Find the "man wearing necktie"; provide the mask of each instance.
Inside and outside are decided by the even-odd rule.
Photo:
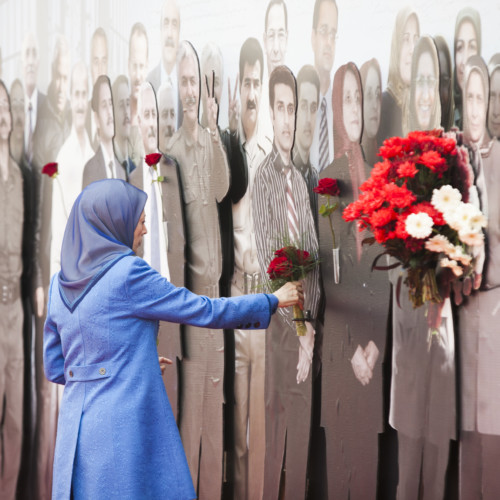
[[[103,179],[110,178],[116,178],[126,180],[126,171],[116,158],[114,152],[113,144],[114,130],[114,115],[111,88],[109,78],[104,75],[100,75],[97,79],[93,89],[91,105],[97,127],[99,141],[99,145],[95,154],[86,164],[83,172],[82,189],[92,182]]]

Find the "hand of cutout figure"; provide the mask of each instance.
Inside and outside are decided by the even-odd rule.
[[[375,365],[379,355],[379,350],[376,345],[371,339],[364,350],[364,355],[368,365],[371,370],[373,371]]]
[[[365,357],[364,352],[359,344],[354,355],[351,360],[352,367],[355,375],[358,380],[363,386],[367,385],[370,381],[373,375],[373,373],[369,366]]]
[[[44,292],[43,287],[37,287],[35,291],[35,304],[36,314],[38,317],[42,317],[44,312]]]
[[[237,92],[239,77],[237,73],[236,77],[234,89],[234,94],[232,97],[230,79],[228,76],[228,99],[229,105],[228,114],[229,130],[233,133],[237,131],[239,121],[240,117],[240,102],[237,96]]]
[[[296,380],[298,385],[299,384],[307,379],[311,364],[312,364],[312,358],[309,357],[304,349],[299,345],[299,354],[297,368],[297,375]]]
[[[218,133],[217,125],[218,115],[218,104],[214,92],[215,73],[216,72],[212,71],[212,84],[210,89],[208,78],[205,75],[205,79],[207,90],[207,120],[209,129],[212,134]]]
[[[173,361],[168,358],[161,356],[158,358],[159,362],[161,371],[161,373],[163,377],[167,365],[172,365],[173,363]]]

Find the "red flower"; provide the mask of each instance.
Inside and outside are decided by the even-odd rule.
[[[397,171],[399,177],[408,177],[413,178],[418,173],[418,169],[416,168],[414,163],[411,161],[406,161],[404,162],[398,166]]]
[[[42,169],[42,174],[44,174],[52,178],[54,178],[58,173],[58,163],[56,162],[50,162],[52,163],[47,163]]]
[[[327,178],[319,179],[318,186],[313,189],[318,194],[326,196],[340,196],[340,190],[338,184],[337,179]]]
[[[370,224],[375,228],[382,228],[390,223],[397,218],[396,212],[391,208],[381,208],[373,213],[370,218]]]
[[[292,277],[292,264],[289,259],[285,256],[276,256],[270,263],[267,272],[271,280],[278,279],[287,279]]]
[[[401,186],[397,186],[396,184],[390,183],[383,187],[386,201],[392,206],[398,208],[405,208],[409,206],[416,201],[416,197],[405,185]]]
[[[160,153],[152,153],[145,156],[145,162],[146,162],[148,166],[156,166],[160,160],[162,156]]]
[[[446,160],[436,151],[431,150],[423,153],[422,154],[419,161],[430,169],[430,170],[439,174],[448,168],[442,168],[446,166]]]
[[[412,206],[410,212],[409,210],[408,215],[411,213],[417,213],[422,212],[427,214],[433,219],[433,223],[437,226],[441,226],[446,224],[442,213],[434,208],[432,204],[427,201],[423,201],[425,202],[418,203]]]

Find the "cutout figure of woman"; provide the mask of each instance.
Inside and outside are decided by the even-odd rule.
[[[441,125],[447,132],[453,126],[454,118],[454,106],[452,80],[452,65],[451,56],[448,45],[444,37],[439,35],[433,38],[438,52],[439,64],[439,93],[441,109]]]
[[[475,54],[481,55],[481,23],[479,13],[474,9],[470,7],[466,7],[457,14],[455,29],[454,46],[454,60],[455,64],[454,81],[455,119],[455,124],[459,129],[463,129],[462,104],[463,106],[462,93],[465,69],[468,58]]]
[[[441,312],[441,323],[439,327],[439,341],[429,339],[428,309],[426,305],[415,309],[409,298],[408,290],[404,283],[405,274],[399,267],[389,272],[393,290],[393,306],[392,310],[393,342],[391,393],[389,422],[398,433],[398,455],[399,481],[397,495],[398,500],[417,500],[420,489],[425,491],[425,498],[442,499],[444,495],[445,479],[450,442],[456,435],[454,331],[450,300],[446,298]],[[440,126],[439,69],[437,49],[431,36],[422,36],[416,45],[412,62],[412,78],[409,109],[409,130],[430,130]]]
[[[476,180],[482,211],[487,215],[488,223],[486,230],[486,261],[482,272],[481,289],[468,297],[459,311],[460,369],[461,381],[460,486],[461,498],[497,499],[500,489],[500,477],[498,473],[498,464],[500,460],[500,421],[498,417],[500,410],[499,394],[500,368],[498,361],[500,354],[500,339],[498,335],[498,305],[500,301],[500,200],[498,195],[500,188],[500,142],[491,139],[486,128],[489,88],[487,67],[481,57],[476,55],[467,60],[464,75],[464,97],[463,106],[464,128],[464,140],[474,151],[477,158]],[[473,285],[479,286],[479,278]]]
[[[403,127],[403,134],[406,135],[409,131],[418,130],[428,130],[440,126],[441,109],[439,95],[439,62],[437,50],[433,39],[429,36],[422,36],[416,44],[414,54],[412,60],[412,75],[409,104],[405,118],[405,123]]]
[[[377,59],[373,58],[362,65],[360,69],[363,91],[363,123],[362,146],[366,162],[372,167],[378,161],[377,154],[378,150],[377,145],[377,134],[379,129],[381,117],[382,92],[381,75],[380,67]]]
[[[491,58],[489,62],[490,88],[488,114],[488,126],[489,132],[493,137],[500,138],[500,53],[496,53]]]
[[[368,167],[364,161],[360,144],[362,125],[362,90],[359,71],[352,62],[340,67],[334,77],[332,100],[335,111],[333,128],[335,159],[321,174],[321,178],[337,178],[340,189],[340,206],[333,216],[336,243],[340,248],[340,283],[334,284],[332,257],[332,236],[328,220],[321,216],[319,221],[320,255],[326,304],[324,316],[322,406],[321,424],[326,432],[328,498],[369,500],[376,497],[378,450],[378,433],[382,432],[382,378],[381,361],[384,357],[389,290],[387,277],[384,273],[369,271],[374,258],[381,251],[380,247],[361,247],[362,234],[358,232],[356,224],[343,222],[342,211],[349,203],[358,198],[359,187],[366,178]]]
[[[382,120],[377,137],[379,146],[387,137],[401,136],[403,124],[403,110],[408,102],[411,73],[411,62],[415,45],[420,35],[419,21],[416,12],[409,7],[405,7],[398,12],[392,37],[387,88],[382,97]]]

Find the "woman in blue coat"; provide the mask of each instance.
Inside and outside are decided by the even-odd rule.
[[[178,500],[196,497],[181,441],[163,384],[156,345],[159,320],[213,328],[239,328],[250,323],[253,328],[266,328],[277,306],[283,307],[304,301],[300,285],[290,283],[274,294],[262,294],[232,298],[211,299],[195,295],[183,288],[176,288],[134,253],[146,232],[143,210],[147,194],[121,180],[104,180],[89,185],[75,202],[67,224],[61,251],[61,271],[52,278],[44,334],[44,366],[47,379],[65,386],[59,418],[54,462],[53,499],[134,499],[165,498]]]

